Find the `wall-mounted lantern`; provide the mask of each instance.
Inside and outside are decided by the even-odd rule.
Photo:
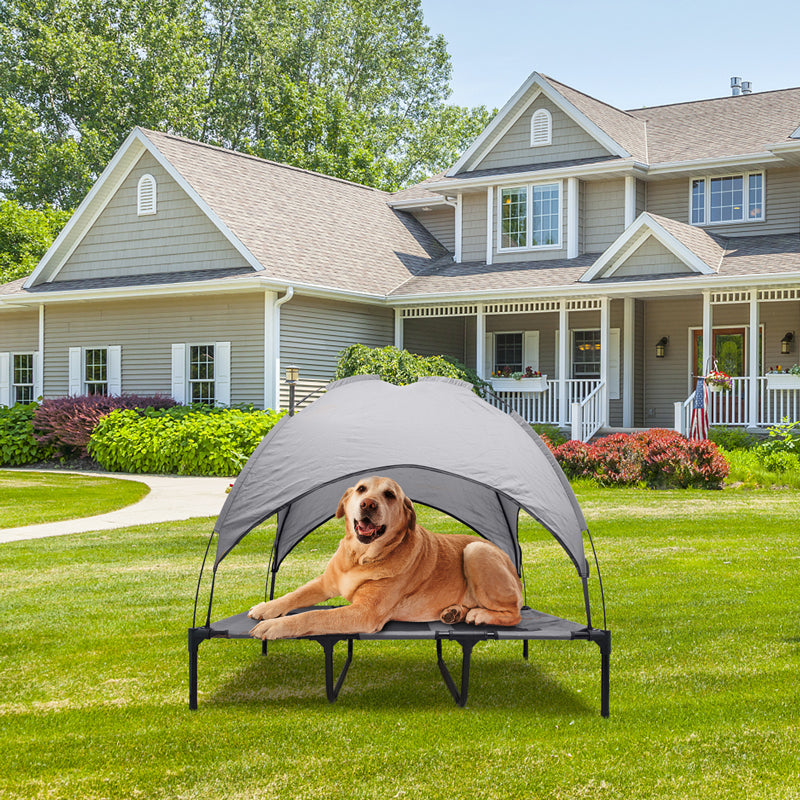
[[[285,372],[285,378],[286,382],[289,386],[289,416],[294,416],[295,394],[295,388],[296,384],[299,379],[299,369],[295,366],[287,366]]]
[[[785,355],[790,353],[793,340],[794,340],[794,332],[787,332],[781,340],[781,354]]]
[[[657,342],[655,347],[656,351],[656,358],[664,358],[666,354],[666,350],[669,339],[665,335]]]

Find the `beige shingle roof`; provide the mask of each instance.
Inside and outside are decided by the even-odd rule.
[[[697,256],[714,271],[719,271],[725,251],[725,238],[714,235],[703,229],[665,217],[648,212],[648,215],[676,239],[683,244]]]
[[[142,131],[264,267],[267,275],[290,283],[294,281],[364,293],[385,294],[446,251],[412,215],[388,208],[389,194],[368,187],[162,133]]]

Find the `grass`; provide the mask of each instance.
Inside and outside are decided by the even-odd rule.
[[[474,650],[469,706],[456,708],[440,679],[431,642],[355,643],[355,661],[336,705],[325,701],[321,647],[311,642],[274,642],[263,659],[258,642],[216,640],[200,646],[200,708],[187,710],[187,637],[197,572],[212,521],[199,520],[8,544],[0,549],[3,633],[0,643],[0,745],[4,754],[0,791],[2,798],[386,798],[647,798],[781,800],[800,797],[800,732],[797,520],[800,498],[795,492],[684,492],[598,489],[582,484],[578,493],[598,546],[613,637],[611,719],[599,716],[599,652],[587,642],[534,642],[526,665],[517,643],[482,643]],[[521,532],[530,605],[581,620],[581,588],[566,554],[526,517]],[[241,611],[260,599],[273,527],[267,524],[244,539],[219,568],[214,618]],[[338,541],[339,525],[331,522],[290,555],[278,576],[279,593],[321,570]],[[424,510],[422,522],[440,531],[458,528],[436,512]],[[455,667],[456,645],[445,651]]]
[[[134,503],[143,498],[149,491],[147,485],[141,482],[78,474],[8,470],[0,470],[0,529],[91,516],[112,511]]]
[[[13,527],[90,516],[115,510],[139,501],[150,491],[146,484],[135,481],[68,473],[34,472],[3,470],[0,474],[0,528]]]

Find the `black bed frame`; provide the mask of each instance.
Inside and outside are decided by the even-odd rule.
[[[599,645],[601,655],[601,716],[609,717],[609,682],[611,635],[609,630],[593,628],[524,607],[520,624],[512,627],[496,626],[478,626],[461,623],[450,625],[439,622],[412,623],[406,622],[389,622],[380,632],[369,634],[336,634],[302,637],[319,643],[324,650],[326,693],[328,701],[332,703],[337,699],[352,661],[354,640],[432,640],[436,642],[437,662],[445,683],[456,703],[462,707],[467,703],[472,649],[478,642],[488,640],[515,640],[523,642],[523,657],[527,660],[529,640],[586,640]],[[189,660],[189,709],[197,709],[198,655],[199,646],[204,640],[217,638],[236,639],[248,639],[250,630],[257,622],[247,617],[247,611],[200,627],[191,627],[188,632]],[[443,641],[455,641],[462,649],[461,683],[457,686],[443,659]],[[347,641],[347,657],[338,677],[334,679],[334,646],[341,641]],[[266,641],[261,650],[266,655]],[[296,613],[311,609],[299,609]]]

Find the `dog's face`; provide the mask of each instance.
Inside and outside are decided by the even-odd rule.
[[[337,518],[346,517],[347,527],[361,544],[369,545],[382,537],[392,539],[399,533],[416,525],[416,515],[411,501],[396,482],[388,478],[375,476],[361,480],[354,486],[346,490],[340,501],[336,514]]]

